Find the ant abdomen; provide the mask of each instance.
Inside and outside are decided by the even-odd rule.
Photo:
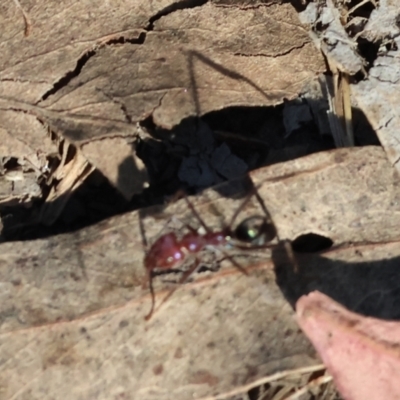
[[[164,235],[158,238],[153,244],[150,251],[147,254],[144,261],[145,267],[149,272],[156,269],[171,269],[181,264],[185,257],[185,255],[183,251],[176,235],[172,232]]]

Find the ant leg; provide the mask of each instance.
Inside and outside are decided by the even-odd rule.
[[[138,218],[138,222],[139,230],[142,241],[143,248],[147,251],[149,246],[148,241],[146,235],[143,221],[143,217],[141,213],[139,212]]]
[[[181,225],[181,228],[185,228],[192,233],[196,234],[198,233],[197,229],[194,228],[190,225],[184,222],[178,217],[174,215],[175,216],[172,216],[171,220],[173,220],[177,222]]]
[[[196,231],[191,227],[186,224],[180,219],[177,216],[173,215],[173,216],[169,218],[160,231],[158,235],[161,236],[164,231],[179,231],[181,227],[187,227],[187,228],[192,231]],[[142,245],[146,253],[147,250],[148,252],[149,247],[150,247],[148,239],[145,232],[144,222],[143,222],[146,215],[146,213],[142,211],[144,210],[139,210],[138,224],[139,228],[140,236],[142,240]],[[182,226],[178,227],[169,227],[169,224],[174,221],[177,222]]]
[[[177,286],[170,290],[168,294],[167,294],[158,306],[156,310],[155,311],[153,305],[151,312],[144,319],[149,320],[154,312],[158,311],[161,307],[173,294],[178,288],[180,284],[181,285],[184,284],[188,279],[195,271],[198,267],[200,263],[200,261],[196,258],[192,267],[187,271],[186,271],[178,282]]]
[[[245,199],[242,203],[237,209],[233,215],[230,222],[229,226],[230,230],[239,214],[251,199],[254,194],[263,211],[267,218],[265,219],[269,225],[273,227],[271,230],[270,235],[273,238],[277,236],[276,228],[271,215],[265,205],[265,204],[258,191],[258,188],[262,185],[260,184],[253,187],[248,194]]]
[[[149,286],[151,297],[152,305],[151,303],[151,308],[149,312],[145,317],[145,319],[146,321],[150,319],[154,311],[155,305],[155,296],[153,284],[153,278],[152,271],[148,271],[147,274],[148,278]]]
[[[233,257],[225,252],[226,251],[221,250],[222,253],[225,257],[225,259],[229,259],[230,262],[241,272],[245,275],[247,276],[249,275],[248,273],[242,265],[236,261],[235,261]]]
[[[271,249],[277,245],[268,243],[266,244],[254,245],[250,243],[248,244],[237,244],[235,241],[234,248],[237,249],[246,251],[251,250],[258,250]]]
[[[211,231],[210,229],[205,223],[196,210],[193,205],[189,200],[187,196],[184,196],[185,201],[187,202],[188,206],[191,210],[194,215],[198,220],[207,233],[211,233]]]
[[[216,249],[214,250],[216,250],[221,254],[223,255],[223,259],[218,262],[221,262],[226,259],[227,259],[241,272],[245,275],[248,275],[248,273],[244,267],[241,264],[234,260],[234,258],[229,254],[227,252],[220,248]]]
[[[253,186],[249,193],[247,195],[245,199],[242,203],[236,210],[231,219],[229,226],[231,228],[233,225],[238,215],[243,209],[245,206],[250,200],[252,196],[256,193],[257,193],[256,187]]]
[[[269,233],[278,239],[278,241],[280,240],[278,234],[277,229],[276,231],[276,226],[274,222],[270,213],[265,205],[265,204],[258,191],[258,187],[262,186],[261,185],[261,184],[254,188],[256,198],[260,205],[265,215],[267,216],[268,222],[269,223],[272,225],[274,234],[273,232]]]

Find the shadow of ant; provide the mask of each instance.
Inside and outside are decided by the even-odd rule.
[[[198,93],[198,89],[194,71],[194,59],[197,59],[207,65],[211,67],[218,72],[225,76],[235,80],[241,81],[247,84],[254,89],[263,96],[266,100],[271,101],[274,97],[269,95],[260,87],[251,80],[243,75],[231,69],[229,69],[219,64],[207,57],[203,54],[195,50],[186,51],[187,55],[189,75],[190,79],[190,89],[192,93],[192,96],[195,107],[195,115],[200,118],[201,114],[201,111]]]

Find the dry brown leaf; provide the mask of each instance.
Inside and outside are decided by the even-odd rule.
[[[314,77],[316,73],[323,70],[322,58],[312,46],[307,33],[298,21],[295,11],[290,5],[274,5],[252,9],[241,9],[237,7],[220,7],[208,3],[202,6],[191,9],[178,10],[156,21],[153,31],[148,32],[144,43],[105,47],[98,50],[87,62],[78,77],[41,104],[48,109],[68,111],[72,114],[98,116],[107,115],[109,119],[139,121],[152,114],[156,124],[168,128],[177,124],[184,118],[235,105],[274,105],[282,102],[284,98],[295,98],[306,83]],[[85,137],[97,137],[99,133],[93,132]],[[279,34],[284,29],[285,35]]]
[[[75,153],[72,159],[68,161],[68,155],[72,153],[70,151],[71,144],[66,140],[61,140],[62,144],[60,144],[63,148],[61,161],[51,178],[55,180],[58,183],[53,184],[44,204],[41,209],[40,222],[49,226],[53,224],[60,215],[73,192],[75,190],[83,183],[86,178],[94,169],[88,162],[79,149],[76,149]]]
[[[21,162],[28,161],[34,169],[41,170],[45,165],[46,160],[45,156],[56,152],[57,148],[51,140],[49,133],[48,128],[34,117],[26,114],[9,110],[11,111],[0,111],[0,153],[1,157],[13,157]]]
[[[119,397],[148,399],[177,399],[198,398],[225,393],[272,373],[318,364],[314,352],[294,323],[292,310],[277,285],[268,252],[249,252],[238,259],[252,274],[248,278],[230,266],[216,273],[198,274],[196,280],[179,288],[147,324],[143,318],[150,308],[150,296],[141,287],[145,274],[139,220],[141,214],[145,236],[152,239],[157,237],[174,214],[184,221],[195,223],[184,202],[176,202],[160,213],[150,210],[118,216],[76,233],[30,242],[1,243],[0,273],[3,289],[1,293],[0,312],[1,319],[0,356],[5,362],[0,365],[1,393],[4,398],[104,398]],[[282,238],[293,239],[301,233],[312,231],[328,235],[343,249],[347,242],[398,240],[399,211],[399,180],[380,148],[370,147],[321,153],[254,172],[251,175],[270,211]],[[215,229],[232,214],[243,200],[232,196],[244,187],[239,181],[206,192],[194,200],[194,204],[209,225]],[[375,263],[377,272],[383,252],[362,252],[360,257],[356,247],[350,247],[344,258],[349,271],[355,259]],[[337,273],[340,293],[348,294],[354,291],[355,281],[340,280],[340,267]],[[260,213],[260,207],[253,201],[240,213],[239,218]],[[169,285],[160,277],[155,280],[159,302]],[[335,261],[341,255],[333,250],[326,259],[333,265],[328,276],[333,276]],[[273,255],[280,270],[286,265],[277,248]],[[366,286],[360,302],[374,286]],[[390,284],[395,285],[398,279],[391,279]],[[304,271],[300,258],[299,266]]]
[[[63,2],[47,2],[25,1],[22,6],[24,11],[29,17],[31,31],[29,37],[24,37],[24,21],[12,1],[3,2],[0,6],[1,23],[2,27],[0,34],[0,51],[2,55],[0,62],[0,97],[7,96],[36,105],[77,74],[87,58],[97,49],[105,43],[122,38],[136,41],[151,18],[173,2],[164,0],[153,4],[147,1],[138,2],[124,1],[117,3],[95,3],[88,1],[67,0]],[[6,111],[4,107],[0,113],[0,134],[7,137],[6,143],[11,146],[5,154],[18,157],[21,144],[35,151],[42,150],[46,140],[36,143],[38,134],[34,135],[36,125],[40,125],[36,118],[20,112]],[[86,155],[89,161],[104,173],[110,169],[110,165],[103,165],[101,156],[91,158]],[[118,172],[118,168],[125,160],[114,153],[112,158],[113,162],[113,173],[109,178],[112,183],[117,183],[111,178]],[[63,137],[69,137],[68,131],[58,124],[53,130]],[[110,150],[109,144],[101,142],[98,146],[103,154]],[[137,174],[136,186],[143,187],[144,173]],[[125,126],[124,135],[134,135],[134,128]],[[125,196],[132,190],[123,185],[120,190]],[[108,132],[111,136],[118,135],[118,131],[111,131],[108,126]],[[113,115],[121,111],[118,105]],[[17,129],[23,125],[23,135]],[[126,144],[126,149],[132,150],[131,144]],[[128,174],[134,175],[136,171],[131,169]],[[126,183],[126,179],[122,179],[119,183]],[[90,126],[85,129],[90,131]],[[130,165],[125,164],[125,169]],[[109,114],[111,120],[113,114]]]
[[[31,33],[28,37],[24,37],[24,21],[12,0],[2,2],[0,10],[2,28],[0,34],[0,43],[1,53],[0,68],[2,79],[0,83],[0,92],[33,103],[39,102],[45,93],[53,89],[54,85],[69,76],[77,67],[77,61],[84,55],[106,42],[124,37],[130,40],[138,37],[148,22],[149,18],[174,2],[167,0],[162,0],[155,2],[121,0],[117,4],[109,2],[95,3],[89,0],[84,1],[68,0],[61,2],[26,0],[22,3],[23,8],[30,18],[31,28]]]
[[[15,12],[15,3],[3,5],[9,18],[0,41],[4,50],[0,87],[1,109],[3,113],[10,109],[33,114],[50,125],[53,131],[82,148],[83,155],[98,169],[128,198],[132,197],[134,187],[142,189],[147,177],[134,153],[127,158],[127,152],[132,149],[130,143],[137,133],[135,123],[151,115],[158,126],[169,127],[178,124],[184,117],[200,115],[232,105],[274,105],[295,97],[316,74],[324,69],[322,57],[313,46],[306,31],[298,21],[296,11],[288,4],[261,4],[257,7],[248,7],[246,0],[232,5],[209,2],[196,6],[188,4],[186,8],[167,1],[153,3],[146,0],[99,5],[90,1],[80,2],[70,0],[63,3],[24,4],[24,10],[29,14],[32,32],[27,38],[23,37],[22,20]],[[3,128],[10,136],[13,132],[13,125],[6,124]],[[124,169],[122,179],[116,178],[122,165]],[[123,138],[128,141],[120,152]]]

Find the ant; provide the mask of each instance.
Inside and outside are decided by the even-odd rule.
[[[180,238],[172,231],[161,236],[154,242],[145,256],[144,261],[153,305],[144,320],[149,320],[154,313],[155,305],[155,295],[153,285],[154,272],[166,271],[181,267],[192,256],[193,262],[190,268],[184,272],[178,284],[183,284],[193,274],[200,264],[199,254],[202,250],[207,249],[220,252],[237,268],[244,274],[248,275],[247,271],[229,255],[223,250],[232,247],[243,249],[265,248],[267,243],[273,240],[277,235],[276,229],[256,189],[254,189],[238,208],[232,217],[231,221],[227,228],[214,232],[207,226],[187,197],[183,196],[187,204],[205,232],[203,234],[189,225],[185,225],[189,231]],[[256,216],[246,218],[232,231],[232,227],[239,213],[249,201],[254,192],[268,217]],[[160,304],[159,308],[174,292],[176,288],[170,291]]]

